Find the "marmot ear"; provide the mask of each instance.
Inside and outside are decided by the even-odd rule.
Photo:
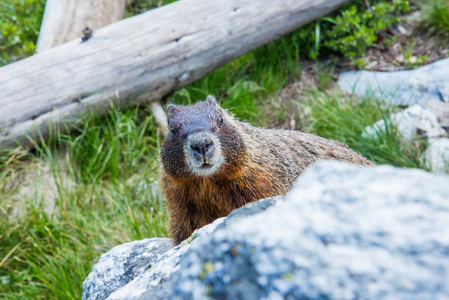
[[[208,95],[207,100],[206,98],[206,103],[209,104],[213,105],[214,106],[218,106],[217,100],[211,95]]]
[[[181,106],[172,104],[168,104],[166,107],[167,115],[168,119],[172,118],[175,114],[181,110]]]

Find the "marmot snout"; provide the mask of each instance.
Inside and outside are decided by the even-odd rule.
[[[212,134],[211,132],[197,128],[201,131],[197,130],[187,135],[185,146],[185,157],[186,163],[190,168],[191,172],[199,176],[208,176],[216,172],[224,162],[221,152],[220,143],[217,137]]]
[[[334,159],[367,166],[374,164],[341,143],[298,131],[261,129],[239,121],[218,105],[213,97],[209,96],[205,102],[200,102],[192,106],[168,105],[167,112],[170,131],[163,144],[160,153],[162,190],[165,196],[169,213],[171,234],[176,245],[186,238],[195,230],[221,217],[228,215],[232,210],[252,201],[268,197],[285,194],[305,168],[320,159]]]

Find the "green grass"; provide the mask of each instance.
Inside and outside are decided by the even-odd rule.
[[[302,121],[303,130],[327,138],[337,140],[349,146],[377,164],[388,164],[401,167],[414,168],[426,168],[421,156],[426,146],[425,140],[417,138],[410,141],[402,137],[393,123],[389,122],[391,114],[398,111],[397,107],[383,105],[375,99],[365,98],[346,97],[338,91],[328,91],[324,92],[313,89],[305,95],[306,100],[298,104],[303,114]],[[378,132],[376,136],[363,137],[362,134],[367,126],[371,125],[380,119],[384,119],[388,125],[385,131]]]
[[[427,31],[430,36],[438,36],[449,44],[449,0],[429,0],[425,1],[420,1],[423,16],[422,17],[422,25]]]
[[[0,155],[0,299],[79,299],[81,295],[81,284],[100,255],[112,247],[128,241],[167,235],[164,205],[157,184],[157,154],[161,141],[150,112],[145,108],[115,109],[99,120],[87,115],[82,125],[69,135],[55,131],[50,139],[33,151],[19,149],[2,149]],[[165,100],[177,103],[190,104],[203,99],[209,94],[217,96],[225,107],[233,111],[239,119],[248,121],[257,126],[266,126],[272,123],[273,118],[282,121],[292,115],[291,104],[300,111],[295,117],[303,130],[343,142],[377,163],[409,167],[424,167],[419,158],[425,143],[418,139],[411,142],[404,141],[393,127],[373,138],[363,138],[361,134],[366,126],[389,115],[395,108],[382,106],[372,99],[348,98],[337,92],[326,89],[330,83],[332,64],[318,71],[319,90],[310,87],[297,99],[278,100],[277,94],[286,84],[301,77],[300,60],[319,48],[321,53],[329,54],[316,36],[319,31],[322,38],[331,22],[326,25],[315,23],[245,55],[216,70],[197,82],[174,92]],[[128,9],[128,16],[172,1],[142,1],[134,1]],[[353,1],[359,10],[363,8],[364,1]],[[54,199],[54,210],[49,210],[49,199]],[[32,170],[38,173],[30,178],[27,174]],[[371,1],[373,5],[381,1]],[[334,19],[338,12],[330,16]],[[25,0],[13,0],[18,3]]]
[[[83,127],[72,135],[54,134],[52,141],[39,147],[34,153],[20,154],[29,158],[25,160],[19,156],[3,163],[0,174],[3,191],[0,206],[0,298],[15,299],[75,299],[81,296],[81,284],[100,254],[121,243],[146,238],[166,235],[164,205],[157,186],[157,167],[156,156],[159,140],[153,129],[153,119],[142,109],[135,108],[122,112],[115,109],[100,120],[88,119]],[[9,187],[8,180],[12,175],[17,183],[30,168],[40,171],[42,162],[49,166],[47,173],[37,174],[29,185],[29,193],[16,195],[18,186]],[[49,213],[45,203],[51,196],[46,192],[52,185],[56,210]],[[14,208],[19,208],[19,212],[14,213]]]

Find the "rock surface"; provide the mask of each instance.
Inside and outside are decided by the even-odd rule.
[[[440,139],[433,139],[429,140],[429,144],[426,150],[423,154],[424,159],[426,162],[430,170],[435,173],[440,174],[449,173],[449,138],[442,138]]]
[[[449,102],[444,102],[435,100],[431,100],[426,103],[426,109],[430,111],[436,116],[439,123],[442,127],[447,127],[445,128],[449,129]]]
[[[439,174],[449,173],[449,139],[444,137],[448,134],[439,124],[435,115],[428,110],[422,108],[418,105],[414,105],[399,113],[391,115],[389,120],[382,119],[370,126],[366,127],[362,135],[363,137],[372,136],[376,136],[381,132],[387,130],[391,123],[395,124],[398,131],[404,138],[410,139],[420,136],[428,139],[428,146],[426,150],[421,156],[421,160],[425,162],[430,171]]]
[[[427,138],[432,138],[446,135],[446,131],[440,126],[436,117],[433,113],[428,110],[422,108],[418,105],[414,105],[401,112],[390,116],[390,121],[394,123],[403,137],[407,138],[411,138],[418,135],[421,135]],[[377,135],[376,134],[381,131],[385,131],[387,126],[390,125],[384,120],[380,120],[371,126],[367,127],[361,136]]]
[[[396,105],[409,105],[418,104],[426,108],[426,102],[430,100],[435,100],[445,102],[449,102],[449,57],[425,66],[412,70],[392,72],[349,71],[341,74],[337,83],[343,91],[361,96],[372,95]]]
[[[111,293],[107,299],[360,299],[449,299],[449,212],[449,177],[431,174],[424,171],[401,169],[388,166],[361,167],[333,161],[323,161],[315,164],[304,173],[291,191],[282,199],[265,199],[234,211],[228,218],[218,220],[198,230],[188,241],[158,256],[151,267],[126,285]],[[94,297],[91,289],[87,295],[85,289],[82,299],[103,299]]]
[[[171,239],[165,238],[152,238],[128,243],[115,247],[101,256],[98,262],[96,263],[91,272],[83,283],[83,294],[82,299],[104,299],[112,292],[116,290],[147,270],[164,253],[168,251],[172,247],[172,243]]]

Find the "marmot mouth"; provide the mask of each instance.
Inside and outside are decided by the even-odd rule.
[[[206,163],[205,163],[201,165],[200,168],[201,169],[209,169],[213,167],[213,165]]]

